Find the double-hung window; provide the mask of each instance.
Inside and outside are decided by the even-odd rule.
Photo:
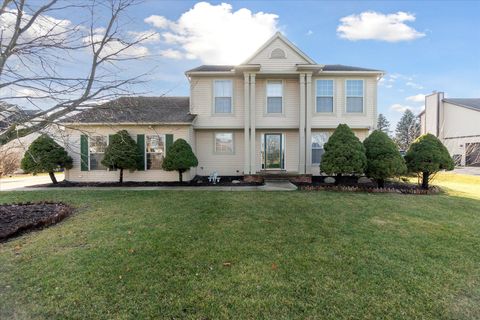
[[[266,87],[267,95],[267,113],[275,114],[276,113],[282,113],[283,105],[283,84],[281,80],[268,80],[267,83],[267,89]]]
[[[233,89],[232,90],[233,83],[232,85],[232,80],[214,80],[214,112],[220,114],[225,114],[232,113],[232,95]]]
[[[145,144],[146,148],[146,159],[147,169],[149,170],[153,169],[154,170],[162,169],[162,164],[165,153],[165,135],[147,135]]]
[[[346,80],[346,113],[362,113],[364,110],[364,84],[363,80]]]
[[[215,133],[215,153],[224,154],[233,154],[234,150],[233,133],[224,132],[222,133]]]
[[[101,163],[102,159],[103,161],[105,151],[107,147],[107,136],[92,136],[89,140],[89,162],[90,170],[105,170],[108,168]]]
[[[328,141],[329,137],[329,133],[327,132],[312,132],[312,164],[320,164],[322,157],[324,153],[324,144]]]
[[[316,112],[320,113],[322,112],[333,113],[333,100],[334,100],[333,96],[334,92],[333,85],[333,80],[316,80]]]

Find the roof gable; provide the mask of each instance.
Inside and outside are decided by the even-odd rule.
[[[284,62],[287,64],[317,64],[313,60],[304,53],[279,32],[278,32],[273,36],[264,44],[251,56],[242,64],[258,64],[262,65],[268,60],[273,60],[277,62]],[[283,58],[280,50],[284,52],[285,56]]]

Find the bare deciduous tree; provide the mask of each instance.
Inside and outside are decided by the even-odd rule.
[[[149,53],[141,43],[153,36],[152,32],[133,35],[125,30],[127,24],[124,20],[130,7],[136,4],[136,0],[94,0],[80,2],[63,0],[49,0],[38,6],[38,1],[18,0],[4,0],[0,5],[0,97],[3,107],[20,99],[28,104],[29,109],[36,109],[36,114],[26,113],[21,109],[16,109],[17,115],[10,115],[2,120],[4,129],[0,131],[0,145],[5,144],[15,139],[47,129],[50,125],[58,125],[58,120],[66,115],[76,111],[86,102],[93,103],[128,94],[129,87],[143,82],[144,73],[129,77],[125,76],[121,66],[123,62],[143,58]],[[51,15],[67,14],[71,10],[84,10],[89,20],[75,25],[70,21],[55,18]],[[79,72],[71,73],[68,67],[74,65]]]

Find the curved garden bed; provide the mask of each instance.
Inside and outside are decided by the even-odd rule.
[[[46,227],[57,223],[70,215],[73,211],[72,207],[64,203],[44,202],[38,203],[30,203],[4,204],[0,205],[0,241],[4,241],[19,234],[36,229]]]

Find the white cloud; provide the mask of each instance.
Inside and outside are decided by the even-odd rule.
[[[308,30],[306,34],[308,36],[312,35],[314,32],[312,30]]]
[[[180,51],[169,48],[170,49],[162,50],[160,51],[160,55],[167,58],[175,59],[179,60],[184,58],[184,54]]]
[[[144,22],[153,26],[160,29],[164,29],[170,26],[171,22],[169,20],[162,16],[154,15],[152,15],[144,19]]]
[[[423,86],[414,82],[410,81],[409,81],[404,85],[417,89],[423,89]]]
[[[145,31],[138,31],[140,32],[134,31],[129,31],[128,33],[134,40],[135,41],[141,41],[142,44],[152,43],[156,43],[160,42],[160,34],[157,32],[153,30],[149,30]]]
[[[354,41],[359,40],[377,40],[391,42],[395,42],[413,40],[419,38],[424,37],[425,33],[420,32],[409,26],[405,23],[415,21],[415,17],[413,14],[400,11],[392,14],[384,14],[372,11],[369,11],[358,14],[353,14],[340,19],[341,24],[337,28],[337,34],[342,38]]]
[[[206,2],[200,2],[188,11],[182,14],[180,18],[174,22],[160,16],[151,16],[145,19],[147,23],[164,30],[162,37],[165,42],[173,46],[172,50],[181,51],[185,58],[199,58],[203,63],[222,64],[232,64],[241,63],[278,30],[278,16],[274,14],[261,12],[254,13],[245,7],[233,12],[231,4],[224,3],[217,5],[213,5]],[[176,59],[179,55],[171,53],[171,57]]]
[[[407,109],[412,111],[412,112],[416,114],[420,112],[420,111],[424,109],[424,106],[418,107],[414,107],[406,105],[398,104],[398,103],[390,106],[390,110],[401,113],[404,113]]]
[[[418,102],[424,102],[425,100],[425,95],[423,94],[418,94],[416,95],[410,96],[406,98],[407,101]]]
[[[101,59],[106,56],[113,55],[112,58],[122,59],[139,58],[144,57],[150,54],[149,49],[145,46],[138,44],[133,45],[128,48],[128,44],[121,41],[112,39],[106,44],[104,46],[100,55]],[[99,46],[102,39],[104,35],[105,29],[100,28],[95,30],[97,33],[90,37],[91,36],[84,37],[83,40],[84,44],[89,45],[93,43],[95,47]]]

